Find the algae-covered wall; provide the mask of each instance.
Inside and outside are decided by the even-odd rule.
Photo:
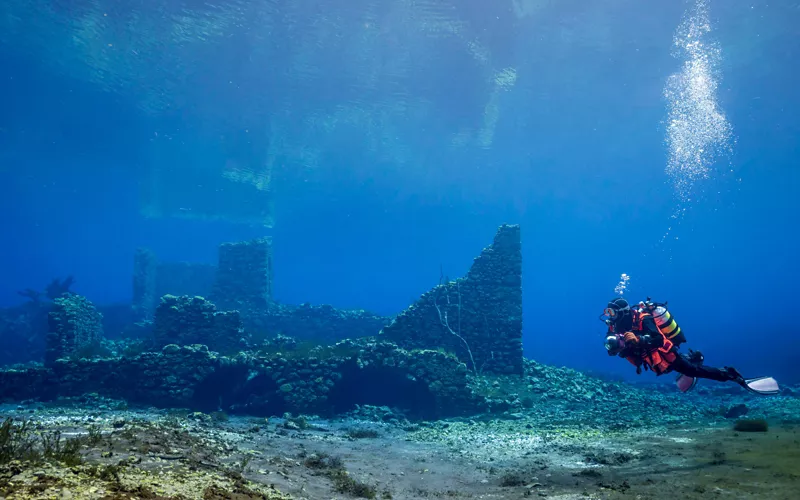
[[[249,310],[265,309],[272,302],[272,254],[270,238],[263,238],[244,242],[225,243],[219,246],[219,265],[211,297],[214,302],[224,309]]]
[[[218,352],[231,353],[248,347],[246,335],[243,329],[240,314],[236,311],[218,311],[215,305],[201,297],[194,297],[165,295],[156,309],[153,328],[155,346],[159,349],[170,344],[186,345],[203,344]]]
[[[46,364],[53,364],[57,359],[70,356],[82,349],[100,341],[103,335],[102,316],[90,301],[79,295],[68,293],[54,300],[52,309],[48,315],[48,321],[49,329],[46,340],[47,348],[45,358]]]
[[[523,374],[522,335],[522,263],[520,229],[518,225],[503,225],[497,231],[493,243],[476,258],[466,277],[439,285],[422,295],[418,301],[398,316],[394,322],[383,329],[382,334],[388,339],[406,348],[444,348],[454,353],[476,373]]]
[[[161,297],[168,294],[174,295],[207,296],[211,291],[217,272],[215,266],[209,264],[180,262],[160,262],[155,254],[150,249],[140,248],[135,252],[134,261],[133,294],[132,306],[135,321],[151,320]]]
[[[350,410],[357,404],[379,404],[407,409],[409,413],[425,419],[457,415],[468,409],[473,410],[481,404],[468,386],[466,368],[454,356],[438,351],[407,351],[389,343],[361,343],[345,342],[333,348],[321,348],[307,355],[303,353],[295,357],[291,352],[276,354],[240,354],[235,357],[220,356],[201,345],[185,346],[167,345],[159,352],[144,353],[134,357],[91,360],[60,360],[47,367],[0,371],[0,400],[49,399],[93,393],[127,400],[132,403],[213,411],[218,410],[268,416],[286,411],[327,415]]]
[[[348,338],[352,339],[377,335],[383,327],[390,323],[390,318],[379,316],[364,310],[344,310],[325,305],[302,304],[298,306],[273,303],[264,310],[249,311],[243,318],[246,328],[270,337],[280,334],[291,336],[299,340],[312,340],[324,343],[334,342]]]

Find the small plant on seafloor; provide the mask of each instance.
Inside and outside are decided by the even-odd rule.
[[[323,452],[320,452],[309,455],[305,455],[304,465],[310,469],[318,471],[326,476],[332,481],[334,488],[337,492],[360,498],[373,499],[377,497],[377,490],[375,487],[354,479],[346,470],[343,462],[340,458],[331,456]],[[391,494],[384,493],[383,498],[391,498]]]
[[[57,430],[44,433],[38,437],[34,434],[32,425],[30,421],[25,421],[17,423],[11,418],[7,418],[0,426],[0,464],[8,463],[15,460],[36,463],[51,461],[57,461],[70,466],[82,463],[80,449],[86,440],[80,438],[68,439],[62,439],[61,431]]]

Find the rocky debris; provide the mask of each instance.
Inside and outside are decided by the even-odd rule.
[[[45,363],[51,365],[58,359],[72,355],[99,342],[103,337],[102,316],[91,302],[84,297],[76,294],[66,294],[54,300],[52,309],[48,315],[49,330],[47,336],[47,347],[45,359]]]
[[[186,345],[201,344],[208,346],[212,350],[224,353],[234,353],[247,348],[247,340],[238,311],[218,311],[215,305],[201,297],[175,296],[167,295],[161,298],[161,302],[156,310],[153,326],[155,347],[159,349],[170,344]]]
[[[522,298],[520,229],[518,225],[503,225],[498,230],[493,243],[476,258],[466,277],[440,284],[428,292],[381,331],[388,340],[408,349],[445,349],[456,354],[474,374],[512,374],[519,375],[523,374],[522,337]]]
[[[175,500],[190,498],[231,499],[291,500],[271,484],[249,480],[241,474],[246,471],[247,455],[220,432],[184,424],[174,417],[162,419],[150,413],[117,414],[97,411],[97,417],[87,417],[78,410],[56,407],[31,418],[0,419],[0,426],[13,440],[11,446],[1,447],[6,454],[0,453],[0,498],[30,499],[39,498],[83,499],[140,498]]]
[[[251,241],[221,244],[219,248],[219,262],[218,269],[212,292],[212,298],[220,307],[245,311],[263,309],[272,301],[272,261],[271,238],[261,238]]]

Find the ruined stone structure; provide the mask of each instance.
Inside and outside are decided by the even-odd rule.
[[[523,374],[522,333],[522,264],[520,230],[519,225],[502,225],[496,234],[493,243],[476,258],[466,277],[439,285],[422,295],[418,301],[397,317],[393,323],[383,329],[382,336],[406,348],[445,349],[456,354],[474,373]]]
[[[51,366],[0,371],[0,401],[32,399],[49,400],[92,393],[107,397],[121,398],[133,403],[211,411],[222,409],[234,413],[269,416],[285,412],[330,415],[351,410],[358,404],[386,405],[405,409],[407,416],[428,419],[478,412],[485,401],[474,394],[468,383],[465,366],[452,355],[437,351],[407,351],[387,342],[346,343],[307,353],[243,354],[232,357],[219,356],[203,346],[166,345],[161,351],[145,353],[132,357],[90,360],[60,360]]]
[[[136,251],[134,263],[133,296],[134,321],[151,320],[161,297],[168,294],[175,295],[206,296],[210,294],[216,275],[216,266],[208,264],[180,262],[160,262],[155,254],[148,249],[141,248]]]
[[[100,341],[103,335],[102,316],[91,302],[84,297],[76,294],[68,293],[54,300],[52,309],[48,316],[49,329],[46,340],[46,349],[45,362],[51,366],[56,360],[74,355]]]
[[[247,329],[266,337],[271,338],[278,334],[288,335],[302,341],[312,340],[322,343],[331,343],[349,338],[351,339],[377,335],[383,327],[390,323],[390,318],[379,316],[363,310],[341,310],[328,305],[320,305],[302,304],[298,306],[273,303],[266,309],[252,312],[243,318]]]
[[[260,238],[252,241],[222,244],[219,248],[219,263],[211,297],[218,306],[224,309],[233,309],[245,312],[266,309],[272,300],[272,255],[270,238]]]
[[[196,297],[165,295],[156,309],[153,326],[153,331],[155,347],[159,349],[165,345],[174,344],[183,345],[202,344],[214,351],[225,353],[233,353],[248,347],[247,340],[238,311],[219,312],[214,304],[201,297]]]

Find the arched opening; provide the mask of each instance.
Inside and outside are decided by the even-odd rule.
[[[269,397],[277,391],[277,385],[269,375],[253,371],[246,366],[240,365],[232,365],[219,368],[196,386],[192,400],[193,407],[201,411],[208,412],[220,410],[231,413],[259,416],[274,414],[279,414],[283,412],[283,401]]]
[[[342,366],[342,378],[331,390],[328,400],[332,412],[336,414],[348,412],[359,405],[385,406],[402,410],[409,419],[431,419],[437,417],[436,396],[430,391],[426,383],[410,379],[407,371],[395,367],[377,366],[360,367],[353,361]]]

